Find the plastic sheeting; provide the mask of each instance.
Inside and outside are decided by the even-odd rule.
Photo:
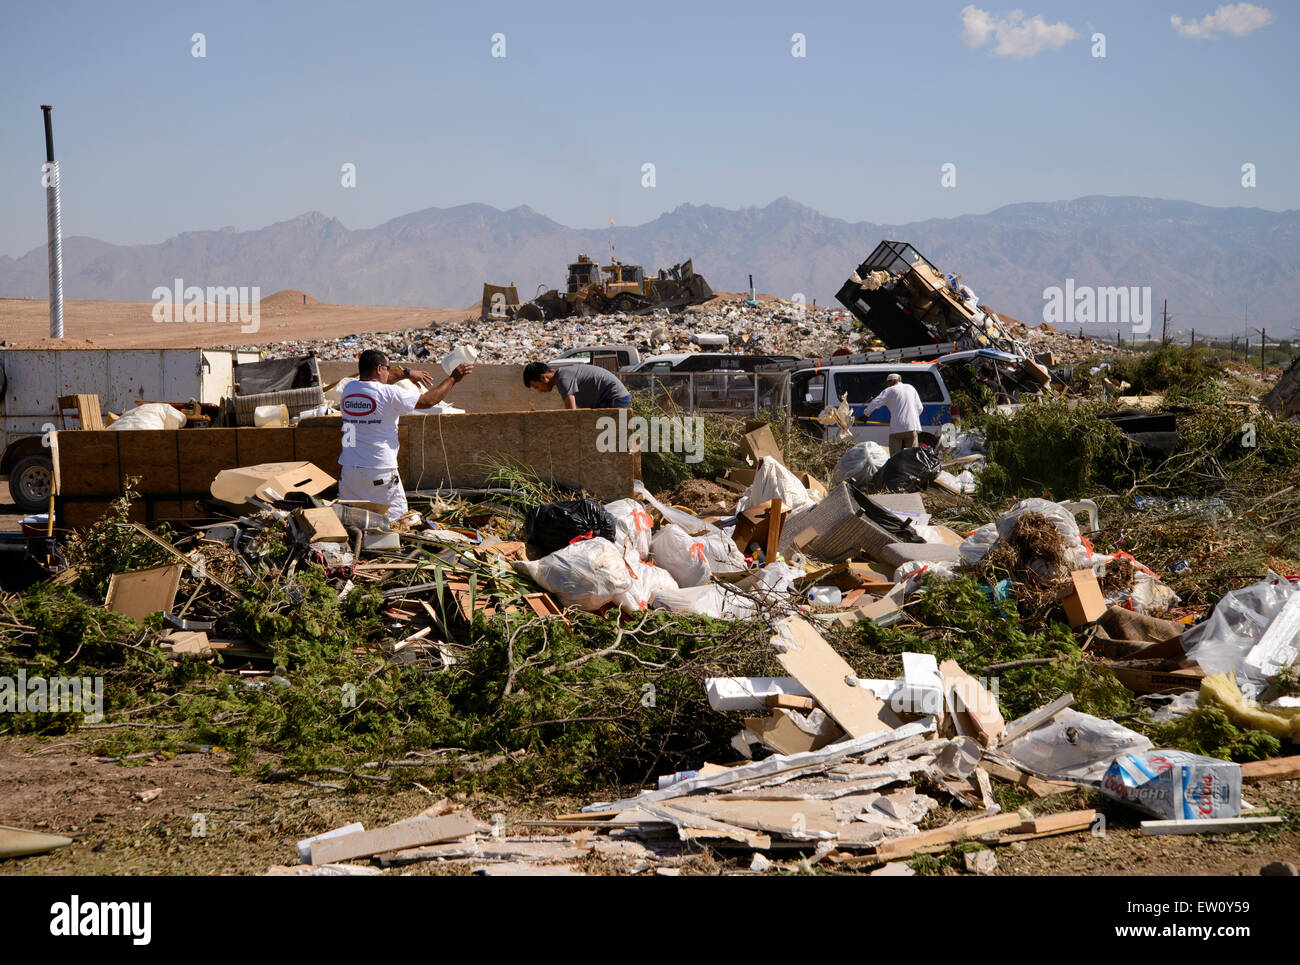
[[[1236,674],[1244,696],[1257,697],[1271,676],[1284,666],[1295,664],[1300,642],[1300,586],[1270,571],[1264,580],[1224,595],[1209,618],[1181,635],[1184,650],[1207,674],[1220,673]]]
[[[811,507],[818,501],[789,469],[771,456],[762,459],[752,484],[740,498],[737,504],[737,512],[741,512],[752,506],[759,505],[773,498],[781,498],[783,507],[795,512]]]
[[[187,420],[184,414],[168,403],[147,403],[127,411],[107,428],[120,431],[139,430],[173,430],[182,428]]]
[[[1052,720],[1004,746],[1002,750],[1018,762],[1033,771],[1050,778],[1099,783],[1116,757],[1127,754],[1139,754],[1152,749],[1152,742],[1140,734],[1115,722],[1066,708]]]

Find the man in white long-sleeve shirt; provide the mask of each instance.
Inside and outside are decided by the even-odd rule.
[[[891,455],[918,444],[918,436],[921,426],[920,420],[923,404],[916,389],[902,382],[899,373],[890,373],[886,380],[886,389],[865,405],[864,414],[869,414],[882,405],[888,408],[890,418],[889,451]]]

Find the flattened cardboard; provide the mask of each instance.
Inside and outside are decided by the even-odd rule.
[[[1070,625],[1076,629],[1099,620],[1107,612],[1107,605],[1094,572],[1090,569],[1082,569],[1070,572],[1071,587],[1060,599]]]
[[[280,463],[268,463],[225,470],[218,473],[211,483],[210,491],[214,498],[233,504],[243,504],[249,497],[265,501],[279,500],[291,492],[304,492],[310,495],[318,495],[338,481],[311,462],[284,462]]]
[[[772,645],[778,650],[778,661],[817,701],[821,706],[850,736],[857,738],[900,726],[901,722],[885,703],[868,690],[848,681],[857,681],[851,666],[823,639],[814,627],[798,617],[791,617],[776,623],[777,634],[771,638]]]
[[[128,573],[114,574],[110,577],[105,604],[108,609],[142,621],[151,613],[172,610],[184,568],[180,563]]]

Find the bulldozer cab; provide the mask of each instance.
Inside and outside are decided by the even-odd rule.
[[[611,295],[624,292],[641,294],[644,280],[644,274],[641,266],[613,262],[602,269],[606,275],[605,284],[605,292]]]
[[[580,254],[576,262],[569,264],[566,285],[566,293],[571,296],[575,296],[583,289],[591,285],[600,286],[600,267],[585,254]]]

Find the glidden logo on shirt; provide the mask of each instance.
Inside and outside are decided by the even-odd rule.
[[[374,413],[376,409],[376,402],[372,397],[362,394],[354,394],[343,397],[341,407],[344,414],[355,416],[366,416]]]

